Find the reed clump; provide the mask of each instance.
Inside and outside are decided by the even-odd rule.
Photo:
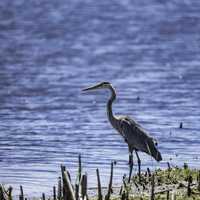
[[[78,171],[75,183],[72,183],[71,175],[65,166],[61,165],[61,177],[59,177],[57,184],[53,186],[53,193],[50,198],[46,197],[45,193],[42,193],[40,198],[36,198],[38,199],[47,200],[51,199],[52,200],[200,200],[200,170],[194,169],[190,169],[186,163],[182,168],[176,167],[171,167],[168,162],[167,169],[158,169],[152,172],[148,169],[142,173],[140,179],[138,175],[133,176],[130,182],[125,174],[123,177],[121,186],[115,188],[113,185],[114,167],[115,163],[113,161],[111,164],[110,173],[110,177],[109,182],[107,187],[102,188],[101,183],[101,178],[99,169],[96,169],[97,181],[97,185],[92,188],[94,195],[90,196],[91,188],[88,188],[87,181],[88,183],[88,178],[87,174],[82,172],[81,156],[79,154],[78,163]],[[0,200],[14,200],[12,193],[12,187],[5,187],[4,185],[0,185]],[[24,190],[22,186],[20,186],[20,193],[17,198],[20,200],[28,200],[29,198],[25,196]]]

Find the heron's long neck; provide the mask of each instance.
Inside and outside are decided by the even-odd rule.
[[[111,96],[109,100],[108,99],[107,108],[107,112],[108,118],[110,122],[112,125],[113,126],[115,126],[116,118],[113,114],[112,109],[112,104],[115,99],[116,99],[116,95],[115,91],[113,87],[111,87],[109,88],[111,92]]]

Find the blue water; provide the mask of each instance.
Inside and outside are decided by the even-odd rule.
[[[199,167],[200,163],[200,60],[200,2],[195,0],[189,1],[170,0],[166,2],[162,0],[123,0],[97,1],[87,0],[33,1],[17,0],[15,1],[0,1],[0,182],[9,185],[13,185],[16,195],[19,184],[24,185],[25,193],[31,196],[39,196],[42,192],[51,193],[51,187],[55,184],[60,173],[60,164],[65,164],[75,178],[77,168],[77,157],[80,152],[82,156],[84,170],[89,173],[89,185],[93,187],[96,182],[95,169],[99,167],[103,185],[107,185],[109,179],[110,161],[117,160],[114,173],[114,184],[119,184],[124,173],[128,173],[128,152],[127,147],[123,140],[111,127],[107,119],[105,106],[109,96],[108,92],[102,91],[88,95],[82,94],[81,89],[101,81],[110,81],[117,90],[117,99],[113,107],[115,114],[126,114],[138,120],[149,133],[159,141],[159,148],[165,161],[158,164],[147,155],[140,153],[143,169],[165,167],[168,160],[173,165],[182,165],[186,162],[193,167]],[[179,129],[179,123],[183,121],[183,129]],[[134,174],[138,170],[135,165]]]

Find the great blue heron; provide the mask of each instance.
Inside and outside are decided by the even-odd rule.
[[[133,151],[135,151],[137,157],[138,163],[138,168],[139,180],[141,176],[141,162],[137,151],[141,151],[146,153],[153,157],[156,161],[161,161],[162,159],[160,152],[157,150],[156,145],[157,145],[156,140],[149,136],[147,132],[134,120],[130,118],[127,116],[115,116],[112,111],[112,104],[113,102],[116,98],[116,94],[115,90],[109,82],[103,82],[96,85],[83,89],[83,91],[89,91],[99,89],[109,89],[111,92],[111,96],[107,103],[107,115],[110,122],[113,127],[114,128],[118,131],[128,145],[129,153],[129,163],[130,167],[129,178],[129,182],[131,177],[133,165]]]

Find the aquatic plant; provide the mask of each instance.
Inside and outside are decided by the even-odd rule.
[[[167,169],[158,169],[152,172],[148,168],[145,172],[141,173],[141,177],[137,174],[131,178],[130,183],[128,179],[125,174],[122,179],[122,183],[121,187],[113,187],[114,166],[115,162],[111,162],[110,180],[109,181],[108,187],[104,188],[101,187],[100,174],[99,169],[96,169],[97,181],[97,186],[92,188],[96,195],[89,196],[89,192],[92,189],[87,187],[87,174],[82,174],[82,168],[81,157],[79,154],[78,163],[78,170],[76,179],[74,185],[72,182],[71,176],[69,172],[64,165],[61,165],[61,173],[62,177],[59,177],[57,187],[53,185],[53,193],[50,199],[55,200],[123,200],[165,200],[173,199],[180,200],[200,200],[200,170],[194,169],[190,169],[186,163],[181,168],[177,167],[171,167],[169,163]],[[12,187],[8,187],[8,188],[1,184],[0,187],[0,200],[13,200],[12,191]],[[20,186],[19,200],[26,200],[22,186]],[[47,200],[45,193],[42,193],[41,198],[37,199]]]

